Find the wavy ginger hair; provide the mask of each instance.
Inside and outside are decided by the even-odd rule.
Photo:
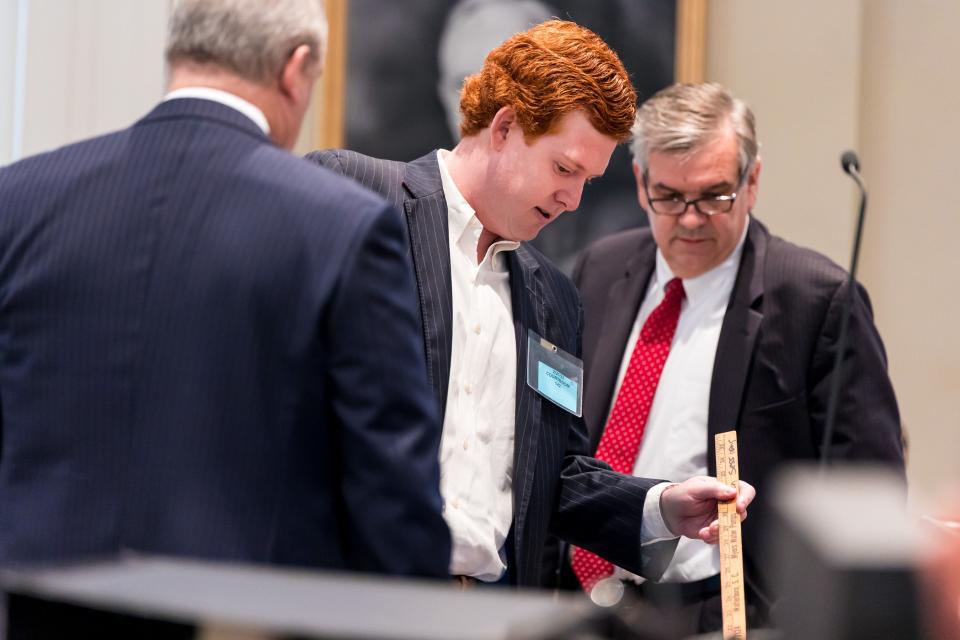
[[[620,59],[601,38],[588,29],[569,21],[549,20],[513,36],[489,53],[480,72],[465,79],[460,101],[462,137],[474,135],[488,126],[501,107],[512,106],[527,142],[552,131],[559,118],[574,110],[583,110],[596,130],[623,143],[629,138],[636,111],[636,94]]]

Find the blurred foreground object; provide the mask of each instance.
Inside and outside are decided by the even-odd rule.
[[[933,545],[923,554],[921,580],[921,588],[925,603],[924,620],[929,637],[941,640],[960,640],[960,500],[955,500],[952,512],[944,519],[925,519],[932,529]]]
[[[917,563],[922,544],[919,526],[906,512],[904,486],[899,476],[886,470],[861,467],[835,468],[822,476],[812,467],[789,469],[778,478],[772,501],[775,512],[767,546],[777,566],[775,576],[783,597],[774,609],[774,622],[788,640],[813,637],[819,640],[922,639],[916,582]]]
[[[173,638],[336,638],[448,640],[541,639],[593,638],[608,613],[580,598],[561,598],[503,589],[458,591],[448,584],[431,581],[277,569],[258,566],[137,557],[115,561],[46,569],[3,573],[0,582],[7,595],[8,638],[88,637]]]

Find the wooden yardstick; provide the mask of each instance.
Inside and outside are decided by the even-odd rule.
[[[718,503],[720,567],[723,635],[724,640],[736,639],[746,640],[746,607],[744,594],[743,559],[741,532],[741,524],[734,500]],[[715,435],[717,479],[738,489],[739,483],[739,473],[736,431],[729,431]]]

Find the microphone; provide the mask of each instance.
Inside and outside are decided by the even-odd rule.
[[[858,156],[851,150],[846,150],[841,157],[841,165],[845,173],[853,175],[852,173],[858,173],[860,168]]]
[[[856,153],[848,149],[841,155],[841,167],[856,183],[860,192],[859,212],[850,267],[847,282],[847,295],[841,315],[841,323],[832,373],[832,378],[826,414],[826,421],[820,448],[820,473],[825,472],[829,456],[829,448],[835,428],[836,413],[837,413],[844,352],[846,348],[849,319],[856,296],[856,285],[855,278],[861,245],[867,199],[867,192],[859,172],[860,164]]]

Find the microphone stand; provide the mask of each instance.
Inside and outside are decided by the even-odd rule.
[[[829,447],[833,436],[838,405],[844,352],[846,348],[849,320],[855,300],[856,292],[855,278],[861,245],[867,199],[867,193],[863,182],[859,174],[859,160],[853,151],[845,151],[841,158],[841,167],[857,184],[861,193],[858,219],[850,268],[847,281],[847,296],[841,316],[841,323],[833,369],[833,375],[826,413],[826,422],[820,449],[820,475],[825,473],[830,451]]]

